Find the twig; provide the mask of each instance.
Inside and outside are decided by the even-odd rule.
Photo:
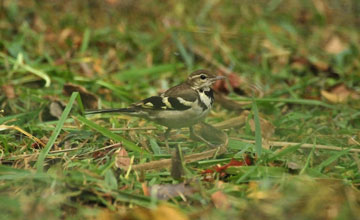
[[[219,155],[220,155],[226,152],[228,143],[228,138],[226,134],[209,125],[205,123],[202,123],[202,128],[204,133],[205,131],[209,132],[212,132],[217,131],[218,135],[222,136],[221,141],[222,139],[222,143],[215,148],[199,153],[184,156],[184,161],[185,163],[189,163],[209,158]],[[134,170],[141,171],[149,170],[166,168],[170,167],[172,163],[171,159],[161,159],[163,160],[153,161],[142,164],[132,165],[132,169]],[[126,170],[128,170],[129,166],[122,166],[118,168],[120,168]],[[217,135],[213,135],[214,137]]]
[[[155,127],[136,127],[134,128],[111,128],[108,130],[117,131],[125,131],[140,130],[157,130],[157,128]]]
[[[287,142],[270,141],[267,143],[271,146],[278,147],[290,146],[301,145],[301,148],[313,148],[327,150],[341,151],[345,149],[346,148],[335,146],[327,145],[311,144],[305,143]],[[255,143],[255,141],[253,140],[242,139],[242,138],[231,137],[231,139],[242,141],[248,143]],[[348,150],[351,152],[360,152],[360,149],[353,149],[355,148]]]

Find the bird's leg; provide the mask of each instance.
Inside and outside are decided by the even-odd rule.
[[[169,144],[168,143],[168,139],[170,135],[171,129],[172,128],[167,128],[167,129],[164,135],[165,139],[165,145],[168,151],[169,153],[170,151]]]
[[[191,125],[189,128],[190,134],[190,138],[199,140],[203,142],[209,146],[212,147],[216,147],[215,145],[205,139],[201,136],[195,133],[193,128]]]

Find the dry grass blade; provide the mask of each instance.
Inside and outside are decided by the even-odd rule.
[[[312,144],[304,143],[288,142],[270,141],[267,143],[271,146],[276,147],[283,147],[292,146],[301,145],[301,148],[312,148],[326,150],[328,150],[341,151],[345,149],[343,147],[327,145]],[[233,137],[235,138],[230,138],[236,140],[237,140],[248,143],[256,143],[254,142],[256,141],[239,138]],[[348,150],[351,152],[355,152],[359,153],[360,151],[360,149],[353,149],[355,148]]]
[[[21,128],[17,126],[0,125],[0,131],[3,130],[11,129],[16,130],[22,133],[39,144],[43,147],[45,147],[45,144],[38,138],[27,132]]]

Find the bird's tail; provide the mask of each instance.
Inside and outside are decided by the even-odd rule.
[[[108,113],[120,113],[129,114],[137,112],[134,110],[136,109],[130,108],[118,108],[114,109],[103,109],[93,110],[89,110],[85,111],[85,114],[91,114]]]

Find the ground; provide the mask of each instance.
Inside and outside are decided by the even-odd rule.
[[[244,219],[356,219],[360,210],[359,190],[360,178],[360,100],[360,34],[360,3],[355,0],[259,1],[201,0],[168,1],[124,0],[88,1],[24,1],[2,0],[0,10],[0,205],[1,219]],[[213,85],[216,92],[215,105],[203,124],[195,129],[198,134],[220,147],[212,148],[198,140],[191,139],[187,129],[175,131],[170,135],[169,148],[164,145],[165,128],[145,120],[117,114],[83,115],[83,109],[120,108],[147,97],[158,94],[185,80],[188,74],[197,69],[207,69],[227,77],[226,82]]]

